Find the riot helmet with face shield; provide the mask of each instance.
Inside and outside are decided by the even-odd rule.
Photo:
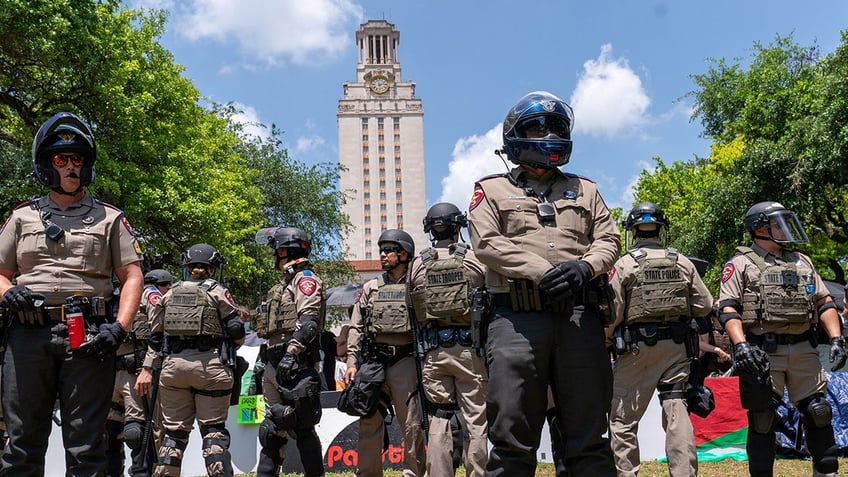
[[[503,123],[503,150],[511,162],[518,164],[525,164],[535,167],[547,168],[558,167],[568,162],[572,151],[571,133],[574,121],[573,112],[569,105],[553,94],[543,91],[536,91],[523,96],[509,111]]]
[[[755,204],[748,210],[743,221],[746,231],[754,238],[769,240],[781,245],[796,243],[800,244],[808,243],[809,239],[795,212],[787,209],[780,203],[773,201],[764,201]],[[758,231],[762,230],[765,227],[766,236],[758,235]]]

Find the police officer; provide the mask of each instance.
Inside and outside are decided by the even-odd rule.
[[[144,274],[144,286],[138,311],[129,334],[117,351],[117,374],[112,399],[112,406],[106,423],[107,437],[107,456],[109,460],[107,476],[123,476],[124,444],[131,450],[131,460],[130,475],[134,477],[148,477],[152,470],[152,460],[154,453],[149,450],[143,452],[142,447],[147,429],[147,422],[153,422],[154,403],[150,402],[135,392],[136,378],[142,373],[150,374],[150,370],[143,370],[142,366],[148,347],[147,341],[153,309],[163,294],[171,288],[172,275],[164,269],[154,269]],[[148,445],[153,443],[148,435]]]
[[[674,249],[663,246],[670,222],[661,209],[653,203],[645,202],[634,206],[624,223],[625,232],[634,238],[632,247],[616,263],[610,274],[610,283],[614,296],[615,322],[607,331],[608,346],[612,345],[614,336],[619,338],[618,356],[613,371],[614,382],[610,428],[611,444],[619,477],[636,477],[640,467],[639,443],[637,437],[638,424],[657,389],[662,409],[662,418],[670,477],[697,476],[697,455],[692,425],[688,415],[687,392],[692,358],[697,358],[697,331],[690,327],[691,317],[705,317],[712,308],[713,299],[692,262]]]
[[[842,368],[848,357],[841,338],[837,308],[808,256],[788,248],[791,244],[808,242],[808,238],[795,213],[774,200],[755,203],[747,212],[743,223],[752,240],[750,247],[737,247],[736,253],[725,266],[721,278],[719,319],[727,331],[733,344],[734,366],[738,374],[742,407],[746,409],[749,425],[747,443],[750,475],[755,477],[772,475],[775,449],[776,408],[786,386],[790,401],[800,412],[808,450],[812,457],[814,475],[836,475],[838,469],[837,452],[831,421],[832,410],[825,397],[827,381],[818,356],[816,325],[821,324],[831,338],[829,358],[834,370]]]
[[[410,477],[423,477],[425,473],[424,437],[420,422],[421,416],[420,402],[415,396],[417,381],[416,365],[412,356],[413,338],[411,331],[406,282],[408,265],[415,252],[413,240],[409,234],[399,229],[387,229],[378,239],[383,274],[365,283],[352,312],[348,342],[347,369],[344,382],[349,385],[357,375],[357,363],[361,360],[381,361],[385,364],[385,380],[382,391],[393,407],[400,426],[404,447],[404,475]],[[359,420],[358,464],[357,477],[382,476],[382,456],[385,428],[382,412],[376,412]]]
[[[196,418],[203,441],[202,450],[209,477],[232,476],[233,472],[229,450],[230,438],[226,423],[233,384],[234,349],[244,342],[245,328],[229,290],[212,277],[227,263],[213,246],[202,243],[191,246],[182,256],[181,261],[188,279],[175,283],[154,308],[148,346],[160,354],[162,359],[158,398],[162,415],[164,434],[153,476],[180,476],[181,461]],[[156,363],[151,361],[149,352],[144,366],[151,369]]]
[[[1,475],[30,476],[42,475],[55,402],[58,396],[68,475],[103,475],[106,470],[105,441],[103,437],[115,378],[115,350],[127,335],[139,304],[142,284],[141,253],[132,229],[121,211],[112,206],[93,199],[86,189],[95,179],[96,146],[90,128],[76,115],[64,112],[53,116],[42,125],[35,136],[32,149],[35,178],[51,191],[46,195],[20,205],[14,209],[0,231],[0,292],[3,306],[13,314],[2,370],[3,406],[9,437],[2,459]],[[122,293],[116,316],[110,316],[113,273],[120,281]]]
[[[523,96],[509,111],[503,124],[504,154],[518,166],[506,173],[487,177],[476,182],[469,210],[471,243],[479,260],[487,266],[486,283],[488,291],[494,294],[494,314],[488,327],[487,360],[490,378],[487,403],[491,448],[486,475],[532,476],[536,467],[536,455],[547,407],[547,389],[550,384],[563,439],[570,476],[615,474],[608,440],[603,435],[607,429],[612,383],[610,361],[604,343],[603,321],[599,309],[599,283],[617,259],[620,239],[614,220],[592,181],[558,170],[571,158],[573,115],[570,106],[549,92],[536,91]]]
[[[320,421],[322,410],[320,400],[320,378],[316,369],[319,353],[319,335],[324,326],[326,295],[322,281],[314,272],[309,257],[311,246],[309,238],[303,230],[289,226],[276,229],[268,244],[275,250],[275,268],[283,273],[282,281],[269,290],[266,304],[257,322],[257,335],[268,340],[264,360],[266,364],[262,380],[262,386],[267,412],[258,432],[261,448],[257,472],[258,477],[278,476],[286,453],[288,436],[295,437],[306,477],[320,476],[324,474],[322,448],[314,426]]]
[[[471,290],[484,284],[485,268],[475,257],[468,244],[459,241],[461,227],[467,227],[467,218],[453,203],[441,202],[431,207],[424,219],[424,231],[429,234],[433,246],[421,252],[411,266],[409,286],[421,337],[426,353],[422,372],[423,388],[431,410],[426,464],[428,475],[448,476],[454,473],[452,454],[454,449],[450,421],[456,409],[462,412],[468,430],[468,449],[464,456],[466,473],[470,476],[483,476],[488,451],[486,432],[487,427],[485,401],[488,375],[483,358],[477,354],[472,346],[471,311]]]

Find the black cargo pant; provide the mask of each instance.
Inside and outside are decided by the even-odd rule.
[[[102,361],[92,357],[80,358],[72,357],[65,349],[66,338],[65,325],[56,323],[40,326],[15,324],[9,330],[9,339],[2,370],[2,400],[9,439],[2,455],[1,476],[43,476],[54,405],[58,396],[62,425],[62,435],[68,475],[79,476],[103,475],[106,470],[105,442],[103,438],[116,372],[114,355]]]
[[[612,476],[616,474],[608,439],[603,435],[607,432],[612,390],[612,375],[609,355],[605,348],[603,328],[595,306],[575,306],[564,312],[541,311],[537,312],[514,312],[507,306],[498,306],[488,328],[487,359],[490,379],[487,402],[488,436],[493,445],[487,465],[486,476],[532,477],[535,473],[538,449],[548,406],[548,385],[552,389],[556,410],[555,422],[565,444],[565,463],[571,477],[589,476],[596,477]]]

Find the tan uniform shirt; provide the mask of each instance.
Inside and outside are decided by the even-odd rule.
[[[347,367],[355,367],[361,352],[362,345],[361,338],[365,331],[365,318],[362,313],[361,308],[371,309],[373,301],[379,288],[379,281],[377,277],[365,283],[359,297],[354,305],[350,321],[350,327],[348,339],[347,362]],[[375,336],[375,341],[384,344],[398,346],[412,344],[412,331],[405,333],[380,333]],[[392,282],[388,274],[384,273],[387,285],[399,282]]]
[[[469,282],[469,288],[482,287],[485,283],[485,267],[476,257],[473,251],[469,248],[466,252],[462,264],[466,274],[466,278]],[[410,289],[414,292],[425,287],[426,268],[419,254],[411,263],[409,277]],[[450,252],[448,248],[451,242],[446,240],[436,244],[436,248],[439,258],[442,259],[450,256]],[[465,318],[467,318],[467,324],[471,325],[471,317],[469,313]]]
[[[87,191],[80,201],[63,211],[51,199],[49,195],[21,205],[14,209],[0,230],[0,269],[18,272],[17,284],[28,287],[35,293],[45,295],[45,305],[54,306],[64,304],[66,297],[76,294],[92,297],[96,296],[111,297],[113,289],[112,270],[142,260],[142,252],[136,241],[134,232],[121,211],[114,206],[95,200]],[[48,239],[45,234],[45,225],[41,219],[41,213],[50,213],[49,220],[64,230],[64,236],[58,240]]]
[[[720,302],[727,300],[736,300],[741,306],[744,292],[759,292],[760,270],[756,264],[742,254],[737,254],[726,264],[722,273],[720,292]],[[815,290],[813,298],[814,303],[830,294],[822,279],[813,268],[810,258],[799,252],[782,249],[775,255],[768,252],[754,242],[750,247],[769,265],[776,265],[788,263],[795,263],[799,277],[812,273]],[[756,324],[744,324],[746,331],[758,335],[770,332],[777,334],[801,334],[810,328],[810,322],[798,323],[778,323],[762,321]],[[817,310],[815,306],[813,313],[817,315]]]
[[[615,329],[617,327],[626,321],[630,294],[638,279],[639,263],[627,252],[616,263],[610,274],[609,282],[614,294],[614,305],[615,317],[613,325],[606,328],[607,340],[609,345]],[[685,255],[678,255],[677,259],[679,268],[682,268],[683,280],[690,284],[689,304],[691,317],[702,317],[708,315],[712,307],[713,297],[700,277],[691,261]],[[659,241],[650,239],[640,239],[634,245],[646,253],[646,258],[662,258],[666,256],[666,249]]]
[[[618,257],[620,244],[620,233],[593,181],[553,169],[538,177],[516,166],[509,174],[518,185],[514,184],[506,175],[486,177],[476,183],[469,211],[469,227],[472,245],[479,260],[487,266],[486,285],[491,292],[504,293],[509,291],[507,278],[529,279],[536,283],[556,263],[579,259],[589,263],[596,276],[609,271]],[[556,213],[554,226],[543,225],[537,213],[540,194],[544,194],[554,206]],[[525,192],[525,188],[531,188],[536,194],[531,196]]]

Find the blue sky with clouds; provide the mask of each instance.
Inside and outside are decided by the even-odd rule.
[[[790,36],[801,45],[817,44],[825,55],[840,43],[840,30],[848,30],[848,1],[834,0],[802,2],[717,0],[709,1],[563,0],[559,1],[327,0],[131,0],[129,6],[164,8],[170,12],[167,32],[160,40],[203,94],[216,102],[233,102],[244,111],[244,119],[278,126],[285,131],[283,139],[292,157],[305,163],[338,162],[336,110],[344,82],[355,80],[356,55],[354,36],[360,24],[370,19],[386,19],[400,31],[399,56],[403,81],[414,81],[424,109],[427,202],[450,201],[465,209],[476,177],[506,170],[493,151],[502,144],[500,124],[510,106],[528,91],[547,90],[565,99],[575,109],[574,152],[565,170],[595,179],[609,206],[631,207],[631,187],[642,169],[651,167],[655,155],[667,162],[708,155],[709,142],[700,137],[701,124],[690,121],[692,100],[685,95],[696,87],[690,76],[707,72],[709,57],[748,62],[755,41],[767,45],[778,36]]]

